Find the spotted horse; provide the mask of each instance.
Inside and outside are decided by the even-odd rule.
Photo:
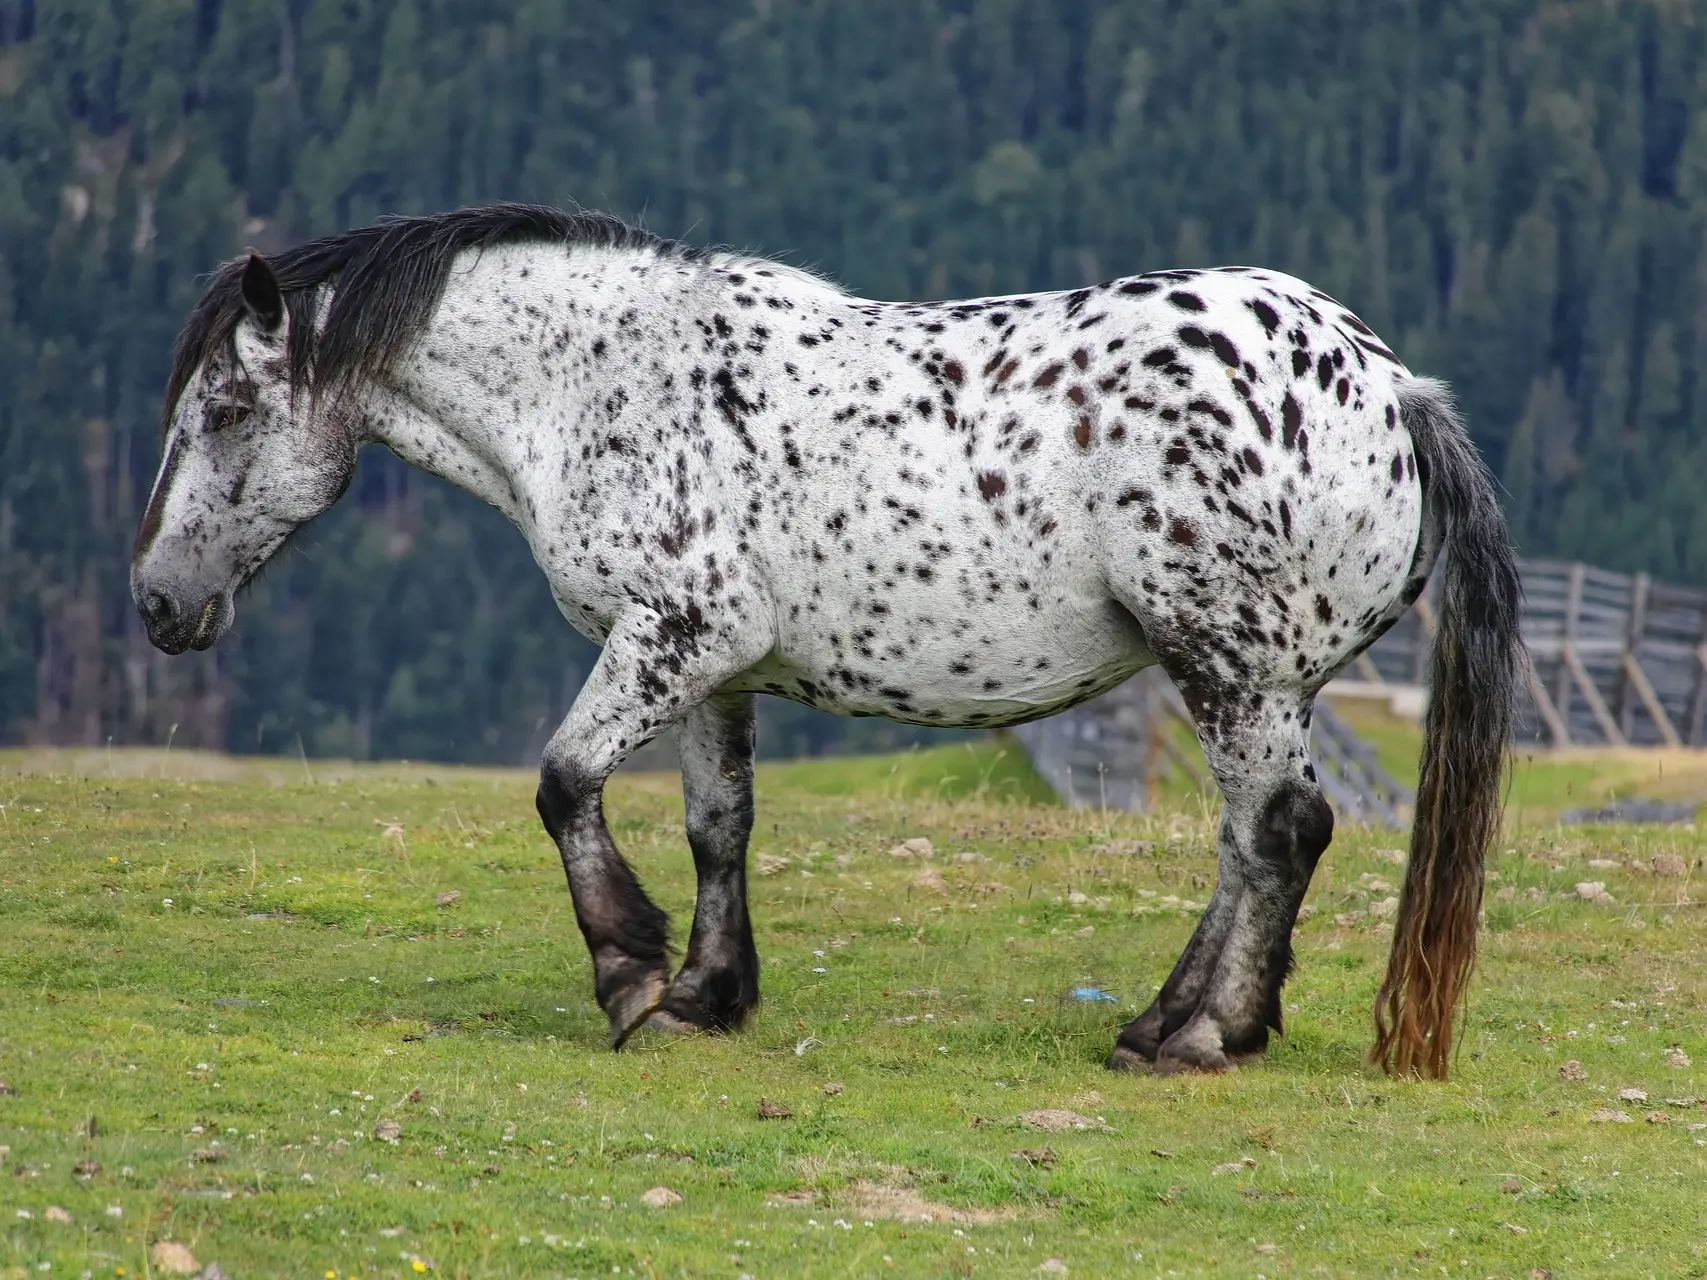
[[[1414,602],[1443,549],[1443,584],[1412,846],[1370,1057],[1393,1073],[1443,1076],[1474,951],[1485,855],[1499,817],[1499,782],[1523,662],[1513,555],[1491,484],[1442,383],[1413,375],[1353,313],[1298,279],[1254,268],[1161,271],[1065,292],[925,303],[867,301],[773,260],[683,246],[591,211],[498,205],[396,219],[219,266],[178,338],[164,403],[164,458],[134,546],[132,589],[152,642],[168,654],[213,646],[233,620],[233,596],[299,528],[345,492],[361,446],[372,442],[490,502],[522,531],[566,618],[603,651],[543,758],[537,808],[560,852],[614,1048],[647,1022],[673,1029],[735,1029],[760,998],[744,871],[753,817],[754,693],[774,694],[828,711],[936,726],[1008,726],[1063,710],[1159,663],[1183,693],[1224,802],[1214,896],[1157,999],[1119,1034],[1108,1065],[1224,1071],[1279,1031],[1293,925],[1334,823],[1308,752],[1313,697]],[[665,918],[618,851],[603,817],[603,785],[622,760],[670,727],[677,730],[698,899],[682,966],[672,977]]]

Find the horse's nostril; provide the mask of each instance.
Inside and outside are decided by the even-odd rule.
[[[170,598],[158,591],[150,591],[145,593],[140,602],[141,612],[146,623],[152,627],[172,619],[177,609]]]

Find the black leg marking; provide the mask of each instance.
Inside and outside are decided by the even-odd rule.
[[[1245,856],[1245,886],[1218,963],[1195,1014],[1160,1046],[1156,1060],[1158,1070],[1226,1070],[1239,1058],[1263,1052],[1271,1030],[1281,1031],[1281,990],[1292,965],[1291,934],[1314,868],[1332,838],[1333,814],[1313,780],[1295,776],[1274,784],[1248,822],[1241,822],[1233,800],[1235,836]]]
[[[746,895],[746,861],[753,820],[754,697],[750,694],[725,694],[712,697],[684,716],[678,727],[687,830],[698,877],[696,911],[685,962],[651,1024],[667,1030],[723,1031],[738,1028],[759,1000],[759,962],[753,939]]]
[[[571,765],[548,765],[543,766],[537,802],[541,818],[560,850],[581,932],[594,962],[595,998],[610,1020],[612,1048],[619,1048],[662,1000],[668,990],[667,915],[648,898],[634,872],[616,849],[602,811],[603,779],[582,774]]]
[[[1200,922],[1166,982],[1151,1005],[1123,1029],[1107,1064],[1112,1070],[1131,1070],[1154,1061],[1161,1045],[1193,1015],[1217,964],[1243,890],[1243,872],[1228,821],[1224,816],[1219,830],[1217,883],[1210,901]]]

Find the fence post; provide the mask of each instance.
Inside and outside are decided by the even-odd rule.
[[[1632,660],[1639,662],[1639,652],[1646,623],[1647,607],[1651,581],[1647,573],[1637,573],[1632,580],[1622,673],[1618,690],[1617,716],[1621,731],[1627,740],[1632,736],[1634,728],[1633,682],[1629,664]]]

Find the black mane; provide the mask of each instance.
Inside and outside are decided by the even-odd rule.
[[[504,203],[421,216],[383,218],[372,225],[312,240],[267,259],[284,292],[290,319],[289,355],[293,390],[334,396],[367,379],[382,376],[421,331],[435,309],[454,259],[464,250],[518,242],[562,243],[600,247],[649,249],[692,259],[698,252],[601,212]],[[221,264],[186,321],[175,346],[163,410],[163,424],[168,428],[179,397],[195,372],[208,357],[230,342],[245,312],[240,290],[246,255]],[[336,283],[326,323],[316,331],[314,323],[320,287]]]

